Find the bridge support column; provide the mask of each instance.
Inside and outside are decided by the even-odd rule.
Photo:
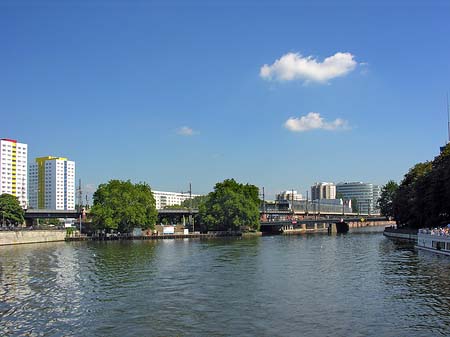
[[[328,234],[333,234],[337,233],[337,227],[335,223],[329,223],[328,226]]]
[[[306,231],[306,224],[301,224],[301,229],[305,231]]]

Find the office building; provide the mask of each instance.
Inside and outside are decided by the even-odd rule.
[[[30,207],[37,209],[66,210],[75,210],[75,162],[67,160],[67,158],[48,156],[44,157],[36,158],[35,163],[29,166],[29,199]]]
[[[355,199],[357,202],[358,209],[360,213],[365,214],[371,213],[372,214],[378,214],[379,210],[377,204],[379,198],[381,193],[380,187],[371,183],[355,182],[347,182],[345,183],[338,183],[336,186],[336,193],[338,197],[341,197],[345,200],[350,200]]]
[[[27,186],[28,182],[27,175],[27,144],[19,143],[14,139],[0,139],[0,194],[10,194],[17,197],[22,208],[27,209]]]
[[[189,199],[190,197],[189,193],[168,192],[162,191],[152,191],[154,197],[156,202],[156,209],[164,209],[166,206],[181,205],[182,202]],[[201,196],[197,194],[192,194],[192,198],[199,196]]]
[[[291,200],[298,201],[303,200],[303,196],[295,190],[286,190],[288,191],[284,191],[278,194],[276,194],[276,200],[279,201],[293,201]]]
[[[326,199],[336,199],[336,186],[334,183],[322,182],[317,182],[319,183],[315,183],[315,185],[311,186],[311,200]]]

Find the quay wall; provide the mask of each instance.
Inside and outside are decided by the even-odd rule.
[[[406,241],[417,242],[417,230],[405,229],[397,229],[393,226],[389,227],[386,227],[383,233],[383,235],[392,239],[401,240]]]
[[[66,236],[66,230],[18,230],[16,231],[0,231],[0,246],[7,245],[11,245],[33,243],[53,242],[60,241],[64,241]]]
[[[282,234],[287,235],[306,233],[315,233],[326,232],[328,231],[333,233],[337,232],[337,228],[335,223],[327,224],[329,223],[319,223],[301,224],[300,220],[300,225],[294,224],[287,225],[282,227]],[[352,228],[356,228],[382,226],[391,226],[395,225],[395,221],[358,221],[354,222],[348,222],[347,224],[349,229]]]
[[[370,227],[375,226],[392,226],[396,224],[395,221],[365,221],[363,222],[349,222],[348,224],[350,228]]]

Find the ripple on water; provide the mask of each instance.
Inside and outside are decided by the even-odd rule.
[[[300,335],[317,336],[331,335],[344,336],[449,336],[450,316],[450,260],[431,254],[419,254],[410,246],[397,245],[377,234],[364,232],[338,236],[316,235],[265,237],[246,240],[238,239],[202,241],[125,242],[57,244],[23,246],[17,249],[0,249],[0,335],[41,335],[132,336],[136,335],[171,336],[177,335],[192,336],[296,336]]]

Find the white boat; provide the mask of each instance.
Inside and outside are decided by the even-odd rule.
[[[420,229],[418,232],[418,236],[416,248],[444,255],[450,256],[450,233],[441,229],[427,230],[429,229]]]

